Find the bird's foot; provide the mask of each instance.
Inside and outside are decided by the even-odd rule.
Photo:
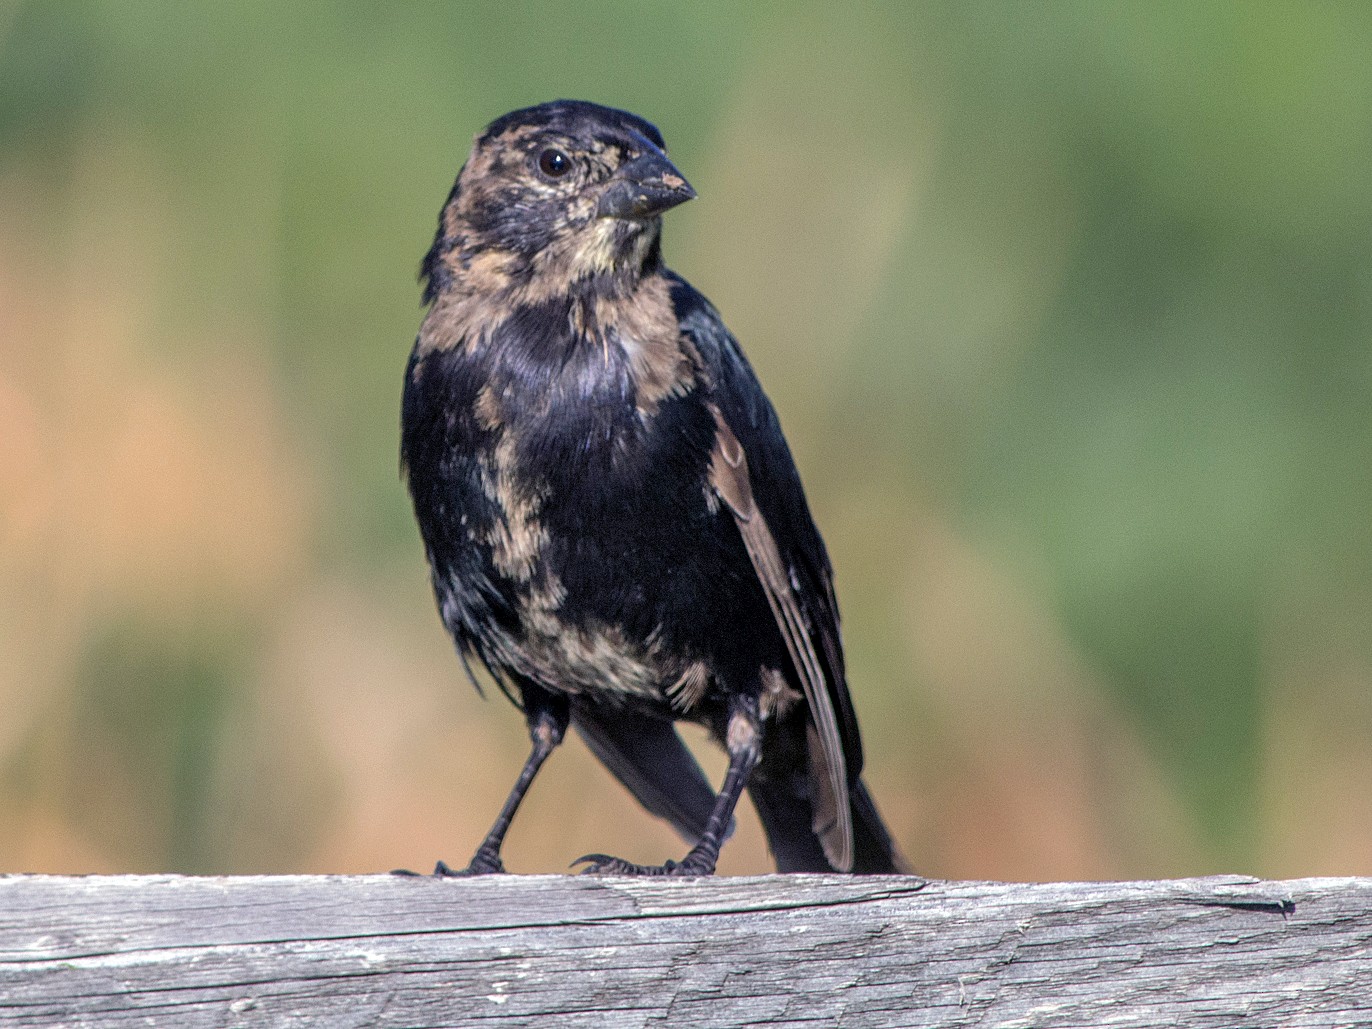
[[[716,861],[693,850],[681,863],[670,860],[659,866],[639,865],[620,858],[602,854],[585,855],[573,862],[572,866],[586,864],[580,874],[593,875],[697,877],[713,875]]]
[[[502,874],[506,872],[498,852],[482,846],[475,854],[466,868],[455,870],[442,861],[438,861],[432,874],[433,878],[456,878],[490,874]],[[419,876],[423,874],[403,869],[396,869],[391,874],[406,876]]]

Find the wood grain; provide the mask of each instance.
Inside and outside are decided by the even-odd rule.
[[[0,1025],[32,1027],[148,1027],[726,1026],[1275,1027],[1372,1025],[1372,879],[1314,879],[1272,883],[1236,876],[1158,882],[1027,884],[928,882],[911,877],[777,876],[670,881],[550,876],[497,876],[455,881],[386,876],[194,878],[169,876],[66,877],[0,876]]]

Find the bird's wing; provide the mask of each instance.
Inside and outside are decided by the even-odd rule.
[[[651,813],[667,820],[689,844],[694,845],[704,833],[716,796],[699,765],[671,723],[618,705],[609,711],[579,696],[573,698],[571,722],[592,752],[640,802]]]
[[[710,376],[712,409],[717,425],[711,472],[712,485],[732,513],[789,653],[810,711],[809,739],[814,825],[828,859],[837,870],[852,868],[853,840],[849,783],[857,780],[862,764],[861,739],[845,679],[832,570],[824,545],[811,517],[798,474],[773,409],[739,347],[712,307],[689,285],[674,276],[671,290],[682,330],[693,341]]]

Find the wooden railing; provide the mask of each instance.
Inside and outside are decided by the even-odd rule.
[[[1268,882],[1234,876],[1158,882],[1017,884],[924,881],[913,877],[777,876],[689,880],[500,875],[459,881],[394,877],[0,876],[0,1025],[7,1027],[195,1027],[740,1026],[1262,1027],[1372,1026],[1372,878]]]

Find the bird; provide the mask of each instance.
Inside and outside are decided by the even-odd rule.
[[[435,876],[503,873],[502,843],[523,797],[570,727],[647,811],[668,821],[691,847],[685,857],[651,866],[596,853],[572,863],[593,874],[700,876],[713,874],[744,790],[753,802],[779,872],[895,873],[905,866],[863,780],[863,744],[846,680],[832,568],[776,413],[739,345],[712,304],[662,262],[662,215],[696,196],[652,123],[626,111],[577,100],[557,100],[505,113],[478,134],[441,211],[420,271],[425,311],[404,375],[400,455],[440,615],[471,681],[475,662],[524,713],[532,743],[529,755],[489,832],[463,869],[437,864]],[[676,730],[682,721],[701,724],[729,756],[723,784],[715,790]]]

